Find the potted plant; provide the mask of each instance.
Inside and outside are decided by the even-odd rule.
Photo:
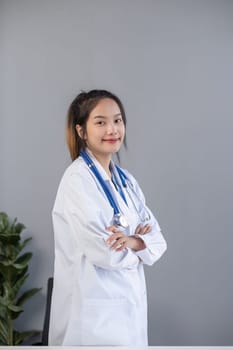
[[[6,213],[2,212],[0,214],[0,345],[7,345],[9,346],[21,344],[26,338],[36,335],[40,332],[34,330],[22,332],[17,331],[14,327],[14,320],[24,311],[23,306],[24,302],[38,292],[42,288],[35,288],[22,292],[21,293],[21,288],[29,275],[28,270],[29,262],[32,257],[32,252],[22,252],[25,247],[31,239],[32,237],[22,240],[21,233],[25,228],[24,224],[17,222],[16,217],[12,222]]]

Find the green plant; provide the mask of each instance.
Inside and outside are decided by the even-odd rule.
[[[28,265],[32,256],[31,252],[22,253],[23,249],[31,239],[31,237],[24,240],[21,237],[21,233],[25,228],[24,224],[17,222],[16,217],[12,222],[9,218],[7,214],[2,212],[0,215],[0,345],[19,345],[27,338],[35,335],[41,332],[33,330],[31,331],[20,332],[14,329],[14,321],[23,311],[23,305],[25,301],[39,291],[42,288],[35,288],[28,290],[23,293],[20,293],[20,289],[29,275],[28,270]]]

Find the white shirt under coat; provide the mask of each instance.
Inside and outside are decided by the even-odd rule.
[[[147,298],[143,264],[152,265],[162,256],[167,247],[159,225],[151,211],[147,208],[151,217],[149,223],[152,227],[151,233],[139,236],[145,241],[146,249],[137,252],[127,248],[120,252],[111,250],[105,241],[113,233],[104,229],[113,223],[113,210],[100,184],[83,159],[79,157],[66,169],[59,186],[52,214],[54,231],[55,247],[54,281],[50,321],[49,345],[59,345],[134,346],[144,346],[148,345],[147,324]],[[128,207],[103,168],[90,152],[89,153],[102,177],[111,189],[120,209],[127,219],[129,226],[124,232],[128,235],[133,235],[140,219],[126,190],[123,188]],[[145,204],[144,196],[136,181],[130,173],[124,170],[134,187],[134,191],[131,190],[131,195],[140,211]],[[112,166],[115,176],[118,176],[113,161]]]

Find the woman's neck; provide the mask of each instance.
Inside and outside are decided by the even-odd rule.
[[[97,154],[93,152],[92,153],[94,156],[98,161],[104,169],[106,173],[107,173],[110,178],[111,178],[110,164],[111,160],[111,155],[103,155]]]

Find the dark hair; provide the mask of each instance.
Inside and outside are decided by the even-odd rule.
[[[91,112],[96,106],[100,100],[105,98],[109,98],[113,100],[118,104],[125,127],[126,125],[126,117],[124,108],[122,103],[118,97],[110,92],[105,90],[92,90],[88,92],[81,92],[73,101],[68,109],[66,131],[66,139],[72,161],[74,161],[79,155],[81,150],[84,150],[86,147],[85,141],[79,136],[76,129],[76,125],[79,124],[82,128],[85,135],[86,132],[86,124],[89,116]],[[124,144],[126,147],[126,136],[124,139]],[[117,153],[118,161],[120,156]]]

